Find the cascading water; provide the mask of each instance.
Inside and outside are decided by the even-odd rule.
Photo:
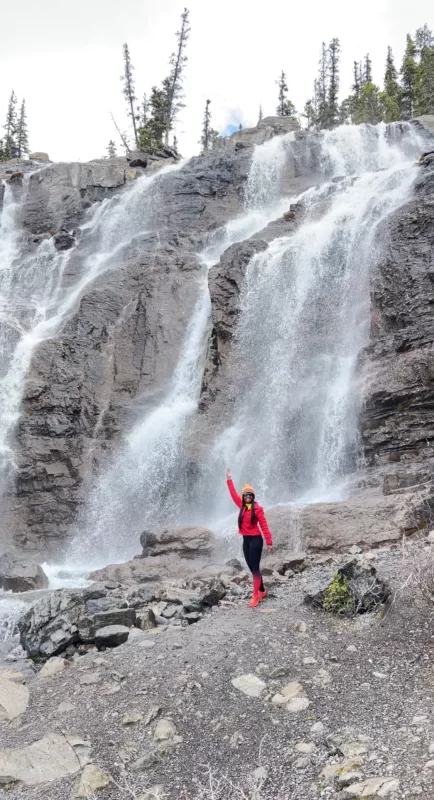
[[[394,139],[390,127],[346,127],[312,138],[312,149],[297,150],[293,133],[256,147],[245,192],[245,213],[210,236],[207,246],[198,256],[204,267],[198,277],[196,306],[185,335],[180,357],[164,401],[133,424],[93,492],[68,562],[85,567],[128,558],[137,552],[138,535],[145,528],[171,522],[199,521],[217,528],[228,509],[223,480],[224,466],[231,465],[235,478],[255,481],[264,503],[299,502],[342,496],[344,479],[353,462],[356,446],[357,395],[354,384],[355,359],[367,340],[369,312],[369,266],[375,259],[378,225],[408,198],[414,176],[411,163],[422,146],[410,127]],[[17,303],[16,275],[22,276],[24,314],[11,317],[11,306],[4,302],[10,331],[0,386],[11,401],[5,420],[0,422],[0,439],[9,469],[11,465],[10,435],[17,418],[24,377],[34,348],[42,339],[56,334],[88,284],[106,269],[114,268],[119,252],[136,237],[145,233],[147,203],[153,200],[152,179],[142,179],[121,196],[102,203],[83,226],[79,246],[66,254],[58,254],[50,242],[43,242],[35,255],[17,261],[17,239],[12,206],[2,213],[7,236],[6,263],[13,266],[15,287],[8,296]],[[300,202],[299,221],[291,235],[276,239],[248,265],[241,301],[241,314],[232,355],[232,395],[237,397],[230,425],[217,433],[201,464],[189,497],[185,496],[188,434],[193,428],[199,399],[210,318],[207,271],[228,247],[257,234],[286,210],[290,199],[282,193],[282,176],[289,161],[320,175],[319,186],[291,200]],[[329,182],[334,175],[342,176],[340,182]],[[30,276],[30,290],[25,281],[26,270]]]
[[[235,479],[251,481],[266,504],[343,499],[346,477],[353,467],[357,448],[357,394],[354,377],[357,355],[369,339],[369,271],[377,256],[379,224],[408,199],[416,172],[412,164],[422,145],[411,127],[400,141],[391,140],[387,127],[343,127],[324,135],[321,142],[320,161],[324,175],[342,175],[342,181],[323,185],[304,197],[301,223],[292,235],[274,240],[266,251],[255,256],[248,266],[241,301],[241,314],[233,354],[233,393],[238,398],[231,425],[220,434],[207,460],[207,475],[222,474],[225,463],[232,466]],[[227,503],[221,497],[214,508],[214,518],[221,516]]]
[[[256,150],[249,176],[245,213],[211,235],[208,244],[198,257],[203,266],[197,287],[198,297],[194,312],[185,335],[184,345],[165,400],[136,424],[126,436],[120,452],[100,478],[87,507],[87,514],[81,525],[82,530],[73,544],[73,560],[78,561],[85,548],[87,566],[90,558],[96,566],[108,561],[123,560],[136,554],[139,534],[148,526],[155,526],[156,522],[176,522],[183,513],[183,494],[185,463],[184,440],[189,424],[198,406],[210,319],[210,301],[207,277],[208,269],[218,261],[222,253],[233,244],[248,238],[264,228],[272,220],[280,217],[288,202],[280,198],[278,189],[285,158],[285,143],[288,137],[278,140],[272,140]]]
[[[149,177],[142,177],[120,194],[95,206],[82,226],[78,243],[67,252],[57,252],[52,239],[42,241],[35,251],[26,252],[20,221],[22,205],[26,197],[26,183],[19,197],[15,195],[11,187],[6,185],[2,212],[0,219],[0,499],[7,490],[9,481],[16,469],[13,442],[13,433],[19,417],[25,382],[32,356],[37,346],[46,339],[57,335],[87,288],[107,270],[117,268],[122,262],[121,254],[138,236],[145,236],[154,211],[158,206],[159,188],[167,173],[182,168],[181,164],[166,167]],[[0,602],[0,626],[9,624],[13,606],[9,599]]]

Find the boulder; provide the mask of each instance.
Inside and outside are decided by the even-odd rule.
[[[75,242],[75,238],[72,234],[65,230],[59,230],[54,236],[54,242],[55,246],[58,251],[62,251],[67,250],[74,246]]]
[[[65,776],[75,774],[89,762],[90,752],[90,743],[78,737],[62,733],[49,733],[41,739],[21,748],[0,750],[0,784],[4,784],[7,778],[9,783],[19,782],[27,786],[35,786],[39,784],[61,779]]]
[[[367,488],[359,491],[343,502],[320,503],[297,507],[291,506],[278,506],[267,510],[267,520],[273,535],[274,551],[287,550],[292,546],[298,547],[301,539],[304,549],[311,551],[319,551],[332,550],[336,552],[346,552],[354,545],[364,548],[378,547],[383,544],[401,540],[403,534],[412,534],[420,523],[418,509],[424,508],[427,495],[425,491],[413,492],[411,504],[406,494],[396,494],[385,496],[380,488]]]
[[[324,581],[319,585],[309,589],[305,597],[305,602],[317,608],[341,615],[349,616],[374,611],[380,606],[387,602],[390,596],[390,590],[386,583],[378,578],[375,568],[360,561],[352,560],[336,571],[332,577]]]
[[[137,150],[129,153],[127,157],[127,161],[129,162],[130,167],[138,167],[145,168],[148,166],[149,158],[149,154],[142,151]]]
[[[138,584],[154,584],[166,579],[186,579],[192,576],[197,570],[197,564],[191,559],[181,558],[176,554],[159,556],[144,557],[138,557],[128,562],[110,565],[89,574],[91,579],[99,581],[113,580],[127,586],[133,586],[136,592]],[[148,591],[153,592],[152,587]]]
[[[44,596],[28,610],[18,623],[21,644],[30,657],[37,657],[47,659],[64,651],[69,645],[76,644],[79,640],[78,625],[81,617],[86,616],[85,600],[82,592],[70,590],[58,590]]]
[[[155,532],[144,531],[140,538],[144,557],[151,556],[153,557],[162,555],[175,554],[181,558],[185,558],[206,557],[211,555],[215,542],[214,534],[209,530],[203,527],[197,526],[176,526]]]
[[[305,566],[307,555],[303,552],[279,551],[275,554],[267,555],[264,560],[264,564],[262,571],[264,575],[270,575],[275,571],[282,575],[288,570],[291,570],[295,572],[301,572]]]
[[[15,556],[10,553],[4,553],[0,559],[0,587],[6,591],[19,592],[24,592],[48,587],[48,579],[41,567],[36,563],[26,558]]]
[[[130,630],[131,629],[123,625],[109,625],[98,630],[95,635],[94,641],[98,649],[102,647],[116,647],[124,643],[128,640]]]

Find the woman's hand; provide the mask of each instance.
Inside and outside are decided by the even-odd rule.
[[[226,476],[228,480],[230,480],[232,476],[231,477],[231,472],[229,468],[227,468],[226,471]]]
[[[267,545],[267,552],[271,552],[272,550],[272,545]]]

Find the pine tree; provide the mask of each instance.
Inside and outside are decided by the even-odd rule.
[[[415,42],[417,55],[421,58],[424,48],[434,48],[434,37],[433,32],[429,29],[426,22],[422,28],[417,29],[415,37]]]
[[[398,81],[398,75],[393,56],[392,48],[389,45],[387,52],[386,64],[384,80],[384,90],[387,95],[394,100],[398,101],[400,94],[400,89]]]
[[[25,154],[30,152],[28,136],[27,118],[26,113],[25,101],[24,98],[21,104],[19,117],[17,125],[16,142],[17,157],[20,158]]]
[[[327,97],[328,91],[328,61],[326,43],[322,43],[319,65],[319,75],[316,82],[317,96],[317,116],[316,123],[317,129],[323,129],[327,128],[329,119]]]
[[[211,115],[210,108],[211,100],[207,99],[206,102],[203,123],[202,134],[199,142],[202,146],[202,152],[204,153],[208,151],[213,148],[217,138],[218,138],[218,132],[213,129],[211,125]]]
[[[144,151],[152,154],[158,152],[163,146],[163,137],[166,131],[167,109],[167,93],[168,79],[163,80],[163,88],[152,87],[149,102],[149,107],[150,115],[146,125],[140,127],[138,131],[139,141],[139,148]]]
[[[423,28],[418,29],[415,38],[416,48],[420,58],[418,69],[418,80],[416,89],[415,108],[415,112],[417,115],[434,113],[434,37],[432,32],[425,23]]]
[[[402,118],[408,120],[412,118],[414,114],[415,103],[418,90],[418,84],[419,72],[418,65],[415,59],[416,53],[416,46],[411,36],[407,33],[407,43],[402,64],[401,71],[402,88],[400,109]]]
[[[121,81],[123,82],[123,93],[127,103],[128,110],[127,114],[131,118],[134,134],[135,144],[138,148],[139,142],[136,120],[136,114],[134,109],[134,105],[136,101],[133,73],[134,68],[131,61],[128,45],[126,42],[123,46],[124,73],[121,77]]]
[[[259,108],[258,123],[262,121],[263,117],[263,113],[262,104],[260,104]]]
[[[339,106],[338,102],[339,88],[339,65],[340,43],[338,38],[333,38],[329,45],[328,54],[328,93],[327,114],[328,118],[327,123],[327,128],[333,128],[339,124]]]
[[[285,116],[285,106],[287,98],[288,87],[286,83],[286,76],[283,69],[279,78],[276,82],[278,86],[279,90],[278,97],[278,105],[276,111],[278,116]]]
[[[355,121],[357,124],[364,123],[375,125],[382,121],[382,111],[380,103],[380,95],[379,88],[371,81],[365,82],[361,90]]]
[[[369,53],[365,57],[363,67],[363,84],[372,83],[372,62]]]
[[[172,128],[178,112],[185,105],[182,101],[183,93],[182,88],[183,74],[187,58],[185,52],[191,29],[189,22],[189,11],[185,7],[181,17],[181,29],[176,33],[177,39],[177,47],[170,59],[171,71],[166,84],[165,130],[164,133],[166,146],[168,145],[169,137],[169,133]]]
[[[140,127],[146,127],[148,122],[149,110],[149,105],[146,93],[144,93],[141,105],[139,109],[139,117]]]
[[[116,146],[115,142],[112,140],[110,140],[107,147],[107,156],[108,158],[112,158],[117,157],[117,153]]]
[[[304,107],[304,111],[302,115],[306,120],[306,129],[311,130],[315,125],[315,118],[314,101],[315,100],[311,99],[306,102]]]
[[[6,122],[4,126],[5,134],[3,146],[4,158],[6,160],[16,157],[17,149],[16,134],[17,136],[17,110],[16,112],[17,99],[14,90],[12,90],[8,104]]]
[[[340,105],[339,110],[339,124],[342,125],[350,124],[351,122],[352,96],[348,96],[350,97],[345,98]]]

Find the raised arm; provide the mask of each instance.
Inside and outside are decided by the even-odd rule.
[[[272,536],[268,526],[264,512],[262,506],[257,506],[256,512],[258,523],[264,537],[267,547],[272,548]]]
[[[231,473],[229,469],[226,470],[227,482],[228,488],[232,499],[236,505],[240,508],[242,505],[242,501],[235,488],[234,484],[232,480]]]

